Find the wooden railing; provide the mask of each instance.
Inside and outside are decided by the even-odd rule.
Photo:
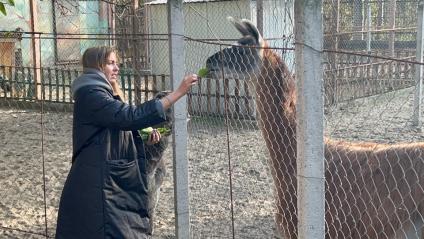
[[[414,64],[399,61],[377,60],[369,61],[363,57],[348,56],[338,59],[339,64],[335,66],[324,64],[325,100],[327,105],[383,93],[412,86],[414,82]],[[42,99],[36,99],[35,88],[40,86],[43,102],[49,103],[72,104],[71,82],[81,74],[81,70],[71,69],[62,69],[55,67],[41,67],[41,82],[36,85],[33,81],[34,69],[30,67],[19,67],[0,65],[0,99],[30,102],[38,102]],[[246,82],[238,79],[205,79],[200,80],[198,85],[192,88],[188,95],[188,109],[190,114],[194,115],[223,116],[228,115],[232,118],[255,118],[254,100]],[[160,91],[169,91],[171,87],[169,75],[145,75],[137,76],[137,81],[134,73],[122,69],[120,77],[120,82],[126,101],[133,104],[151,99]],[[413,57],[404,57],[405,60],[413,60]],[[139,85],[136,88],[136,81]]]
[[[342,59],[338,59],[339,64],[335,65],[325,64],[324,71],[326,104],[332,104],[380,94],[413,86],[415,81],[415,66],[411,63],[404,62],[401,60],[415,60],[414,56],[400,57],[395,60],[384,60],[374,59],[349,55]]]
[[[1,65],[0,70],[0,98],[7,100],[12,100],[22,102],[39,102],[41,99],[36,99],[35,88],[36,85],[41,88],[43,102],[55,104],[67,104],[71,105],[73,103],[71,87],[71,82],[79,76],[83,72],[75,69],[62,69],[55,67],[45,67],[41,68],[41,82],[37,84],[33,81],[34,69],[31,67],[21,67],[7,66]],[[247,87],[247,83],[243,83],[239,80],[227,79],[225,81],[213,79],[201,79],[200,83],[189,92],[188,97],[188,110],[191,115],[208,115],[221,116],[228,113],[233,118],[253,118],[254,112],[253,99]],[[158,92],[171,90],[170,75],[143,75],[139,76],[139,85],[136,91],[136,78],[134,73],[128,71],[122,70],[120,76],[120,82],[124,95],[126,101],[132,104],[137,104],[137,99],[141,102],[152,99]]]

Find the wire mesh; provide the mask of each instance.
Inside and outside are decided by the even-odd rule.
[[[347,74],[333,71],[339,81],[338,92],[344,91],[343,96],[355,95],[351,100],[341,101],[335,104],[329,104],[326,108],[326,132],[327,140],[326,164],[327,168],[326,175],[327,189],[326,194],[327,218],[326,216],[327,232],[334,238],[350,237],[358,238],[418,238],[422,235],[421,212],[420,205],[422,201],[421,196],[423,192],[421,178],[423,173],[420,165],[423,163],[421,144],[422,134],[420,130],[412,126],[411,121],[413,110],[414,92],[415,84],[408,75],[401,72],[406,68],[415,68],[408,64],[397,61],[381,62],[377,66],[373,63],[351,65],[354,72]],[[390,68],[399,64],[404,66],[391,70],[376,70],[378,74],[372,72],[372,68]],[[371,62],[375,60],[365,57],[365,61]],[[328,93],[326,98],[335,96]],[[370,70],[360,69],[364,66]]]
[[[211,237],[230,238],[234,235],[243,238],[272,237],[275,229],[273,222],[273,218],[268,216],[274,210],[273,199],[273,191],[271,186],[271,179],[268,173],[267,155],[255,117],[256,113],[254,107],[254,94],[245,80],[230,78],[212,78],[206,77],[201,79],[198,85],[192,89],[188,99],[190,117],[189,128],[189,147],[191,200],[190,204],[191,212],[191,232],[194,238]],[[203,55],[213,55],[217,50],[228,47],[217,44],[206,43],[201,41],[189,40],[187,44],[188,55],[195,55],[202,48],[202,53],[197,57],[192,57],[187,65],[188,68],[199,69],[206,66]]]
[[[324,46],[328,50],[324,55],[324,66],[326,114],[326,192],[326,231],[331,238],[421,238],[423,226],[422,221],[423,212],[421,208],[423,191],[422,184],[422,167],[423,161],[421,139],[421,130],[412,126],[411,118],[413,114],[414,92],[417,80],[415,75],[416,65],[412,63],[416,58],[416,45],[417,1],[326,1],[324,16],[329,24],[324,24],[325,34]],[[407,11],[412,14],[400,14]]]
[[[249,1],[221,1],[189,2],[185,4],[185,67],[188,74],[207,66],[207,58],[217,54],[208,64],[218,66],[215,77],[208,76],[201,79],[187,97],[189,120],[188,154],[190,178],[191,238],[274,238],[281,234],[287,238],[296,238],[297,217],[296,138],[294,59],[293,48],[293,1],[271,1],[264,1],[263,34],[270,48],[243,47],[239,44],[255,42],[240,41],[237,48],[233,43],[242,36],[227,20],[227,16],[256,20],[257,4]],[[326,230],[329,238],[421,238],[423,226],[423,181],[422,131],[411,126],[416,80],[416,34],[418,1],[356,1],[325,0],[324,5],[324,41],[323,66],[325,109],[326,165]],[[41,1],[38,17],[43,33],[33,34],[26,24],[19,27],[10,19],[10,31],[0,33],[0,142],[4,147],[0,155],[0,236],[7,238],[41,238],[54,236],[58,204],[61,190],[70,166],[72,111],[71,83],[81,72],[79,59],[86,48],[97,45],[115,45],[121,53],[120,83],[128,103],[136,104],[152,98],[160,91],[170,90],[166,4],[160,1],[142,4],[137,8],[131,5],[92,1]],[[172,168],[172,151],[169,145],[164,154],[167,174],[163,178],[155,218],[155,238],[175,237],[175,226]],[[217,73],[226,62],[228,68],[224,74]],[[105,23],[113,18],[116,24],[115,29]],[[20,19],[12,10],[11,19]],[[22,12],[29,11],[27,6],[22,6]]]

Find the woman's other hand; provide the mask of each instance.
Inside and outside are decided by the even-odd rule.
[[[159,143],[160,139],[161,139],[161,135],[159,131],[157,129],[153,129],[146,143],[149,145],[151,145]]]

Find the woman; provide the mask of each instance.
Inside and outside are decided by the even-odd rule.
[[[197,75],[187,75],[178,88],[165,97],[149,101],[137,106],[132,106],[123,102],[117,80],[119,71],[116,53],[111,47],[95,47],[85,50],[82,59],[84,73],[73,82],[72,88],[74,101],[73,122],[73,150],[72,165],[63,189],[59,208],[56,235],[56,239],[76,239],[117,238],[122,239],[139,238],[150,238],[148,204],[145,154],[141,138],[137,130],[158,124],[166,119],[164,111],[188,92],[192,85],[197,83]],[[159,142],[160,134],[155,130],[149,140],[153,144]]]

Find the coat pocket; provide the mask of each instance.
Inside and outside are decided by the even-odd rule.
[[[138,238],[134,235],[142,235],[149,232],[148,197],[145,175],[141,174],[139,168],[137,160],[119,159],[121,160],[106,161],[105,174],[105,183],[104,187],[105,203],[106,234],[114,238]]]

